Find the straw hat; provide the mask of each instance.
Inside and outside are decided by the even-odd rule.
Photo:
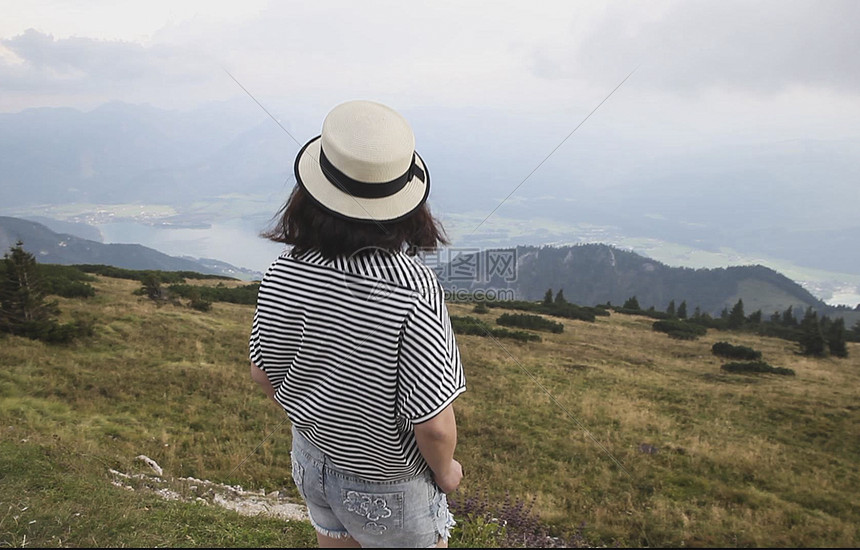
[[[321,135],[308,142],[300,151],[295,161],[295,173],[298,184],[325,210],[349,220],[372,222],[391,222],[404,218],[423,204],[429,194],[429,173],[422,159],[415,151],[415,142],[412,130],[405,118],[391,108],[375,102],[359,100],[337,105],[325,118]]]

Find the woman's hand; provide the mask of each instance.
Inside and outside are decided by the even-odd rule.
[[[457,460],[452,459],[449,466],[442,474],[433,472],[436,483],[443,492],[447,494],[452,492],[457,489],[463,477],[463,469],[461,464]]]

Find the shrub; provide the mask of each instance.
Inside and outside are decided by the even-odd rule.
[[[199,292],[193,292],[190,297],[189,307],[198,311],[207,312],[211,310],[212,306],[212,301],[202,298]]]
[[[232,277],[220,275],[202,274],[197,272],[185,271],[141,270],[135,270],[104,265],[84,264],[80,264],[71,266],[85,273],[93,273],[113,278],[135,280],[143,282],[146,277],[151,276],[156,276],[162,283],[181,283],[188,279],[208,279],[237,280]]]
[[[485,314],[489,312],[489,309],[485,303],[481,302],[480,302],[475,305],[473,309],[473,313],[480,314]]]
[[[753,361],[759,360],[762,356],[761,352],[745,346],[735,346],[726,342],[718,342],[712,345],[712,353],[715,355],[729,358]]]
[[[765,373],[783,375],[788,375],[795,376],[794,370],[782,367],[774,367],[762,361],[755,361],[753,362],[733,362],[722,365],[720,369],[733,373]]]
[[[605,308],[599,307],[587,307],[581,306],[568,302],[556,304],[557,303],[543,303],[524,301],[493,301],[485,303],[489,307],[496,307],[538,313],[589,322],[594,322],[597,316],[609,316],[610,314]]]
[[[499,325],[547,331],[555,333],[559,333],[563,332],[564,324],[549,320],[537,315],[525,314],[514,314],[504,313],[496,321]]]
[[[674,338],[692,340],[707,333],[707,328],[701,325],[677,319],[666,319],[656,321],[652,326],[653,331],[663,332]]]
[[[96,280],[94,277],[72,266],[49,264],[38,264],[37,270],[41,277],[46,294],[56,295],[68,298],[87,298],[95,295],[95,289],[88,283]]]
[[[507,338],[522,341],[533,341],[540,342],[541,338],[539,335],[525,331],[512,331],[504,328],[492,327],[477,318],[469,317],[452,316],[451,319],[453,329],[455,333],[460,334],[473,335],[485,337]]]

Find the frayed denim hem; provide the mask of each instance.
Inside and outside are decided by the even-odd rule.
[[[450,538],[452,531],[456,524],[456,522],[453,515],[450,511],[446,510],[447,515],[445,524],[443,529],[437,529],[437,542],[427,548],[432,548],[438,546],[439,541],[443,541],[448,542]]]
[[[324,528],[316,523],[313,518],[309,515],[310,522],[314,528],[318,533],[331,538],[336,539],[342,539],[349,538],[351,535],[346,531],[339,531],[331,530]]]

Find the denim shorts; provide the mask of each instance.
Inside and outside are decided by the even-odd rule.
[[[292,459],[292,475],[298,489],[306,503],[312,524],[319,533],[335,538],[351,536],[363,547],[435,547],[440,539],[447,540],[454,521],[448,509],[446,496],[437,486],[429,469],[416,477],[390,482],[367,481],[332,466],[328,457],[293,428]]]

